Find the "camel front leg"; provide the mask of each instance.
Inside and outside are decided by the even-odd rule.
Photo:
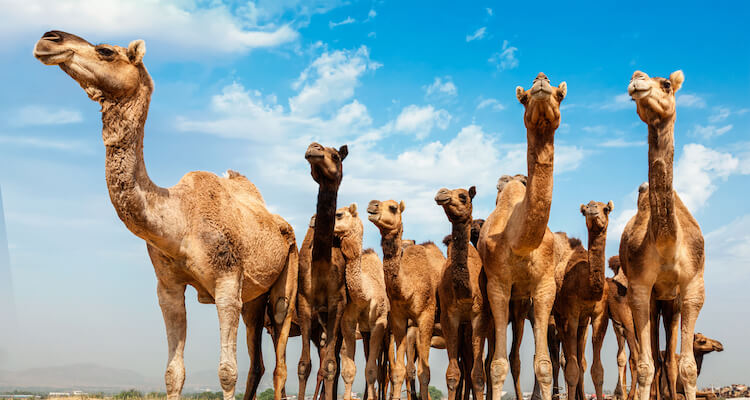
[[[618,327],[616,323],[613,323],[613,329],[617,342],[617,356],[616,356],[618,368],[618,377],[615,389],[614,390],[614,400],[625,400],[625,389],[627,384],[626,379],[626,370],[628,363],[628,357],[625,351],[625,338],[621,327]]]
[[[489,301],[494,322],[495,335],[494,356],[490,364],[489,379],[491,383],[492,399],[499,400],[502,398],[502,389],[508,372],[509,366],[507,354],[507,330],[509,311],[509,305],[511,282],[501,282],[500,277],[488,276],[487,289]]]
[[[654,360],[652,355],[651,340],[650,300],[652,288],[652,285],[646,285],[639,282],[631,282],[627,294],[629,304],[632,311],[639,350],[637,370],[637,380],[638,384],[637,389],[636,396],[638,400],[649,400],[655,370],[654,365]]]
[[[258,385],[265,371],[262,354],[261,338],[267,301],[266,296],[261,296],[248,303],[244,303],[241,311],[243,320],[246,326],[246,338],[250,363],[245,391],[243,400],[251,400],[255,398]]]
[[[271,288],[269,301],[273,311],[274,339],[276,362],[274,373],[274,400],[280,400],[285,396],[285,385],[287,377],[286,350],[293,316],[296,310],[296,305],[298,286],[298,263],[296,246],[290,246],[286,267],[282,271],[278,279]]]
[[[416,373],[417,351],[417,342],[418,330],[416,326],[408,326],[406,335],[406,367],[405,374],[407,398],[411,400],[419,400],[416,388]]]
[[[471,371],[471,377],[473,388],[473,395],[476,400],[484,400],[484,394],[485,379],[483,358],[485,337],[487,336],[487,321],[483,318],[485,313],[475,313],[472,319],[472,335],[471,339],[472,343],[473,363]]]
[[[186,336],[186,328],[185,289],[185,285],[173,285],[165,283],[160,280],[157,286],[157,293],[165,324],[167,336],[168,348],[168,359],[167,368],[165,374],[165,381],[168,400],[175,400],[179,399],[185,378],[184,355],[184,351]]]
[[[407,344],[406,335],[407,337],[407,320],[406,316],[397,315],[392,315],[391,320],[391,324],[394,338],[396,345],[396,353],[395,358],[391,364],[391,400],[401,400],[401,391],[403,386],[406,369],[404,363]]]
[[[533,294],[534,322],[533,328],[535,343],[534,369],[536,377],[540,387],[542,399],[547,400],[551,400],[552,393],[551,389],[552,385],[552,366],[548,348],[547,337],[550,315],[555,298],[556,288],[554,277],[550,276],[538,284]]]
[[[215,290],[215,298],[220,328],[220,341],[221,345],[220,362],[218,373],[225,400],[234,400],[234,391],[237,379],[237,366],[236,355],[237,333],[241,307],[241,279],[238,273],[230,273],[217,279]]]
[[[686,400],[696,400],[696,395],[697,367],[694,356],[693,349],[695,324],[705,299],[705,290],[702,272],[692,279],[694,280],[680,288],[682,300],[681,311],[681,347],[679,365],[679,377],[683,383],[684,387]]]
[[[380,354],[382,353],[384,340],[387,326],[387,314],[384,314],[377,319],[374,324],[370,334],[369,347],[369,356],[366,363],[365,376],[367,384],[367,388],[368,398],[374,400],[378,399],[378,395],[375,389],[375,383],[379,377],[379,368]]]
[[[335,390],[337,385],[336,379],[339,372],[339,364],[337,361],[338,355],[335,347],[342,345],[340,333],[340,325],[346,303],[344,298],[341,297],[339,292],[328,296],[328,319],[326,322],[326,343],[324,353],[324,357],[321,361],[321,368],[323,372],[325,396],[326,400],[334,400],[336,396]]]
[[[461,372],[458,361],[459,340],[458,335],[458,326],[459,322],[455,313],[444,312],[441,321],[442,334],[445,340],[446,348],[448,355],[449,364],[446,370],[446,384],[448,391],[448,400],[456,400],[457,391],[461,377]],[[450,311],[448,304],[443,304],[441,310]]]
[[[419,357],[417,373],[420,384],[420,400],[429,400],[430,365],[429,367],[429,355],[435,315],[435,307],[434,305],[425,309],[419,317],[417,322],[418,326],[417,349],[418,359]]]
[[[510,368],[514,383],[514,387],[517,400],[523,400],[523,393],[521,389],[520,376],[521,361],[520,360],[520,348],[523,336],[525,325],[525,321],[529,311],[531,303],[526,299],[520,300],[510,301],[510,309],[512,332],[512,342],[510,354]]]
[[[596,316],[592,322],[592,339],[593,357],[591,371],[591,376],[596,392],[597,400],[604,400],[603,393],[604,371],[601,356],[601,351],[608,326],[609,318],[608,314],[605,312]]]
[[[307,296],[301,291],[297,298],[298,309],[297,309],[301,335],[302,346],[300,358],[297,372],[299,381],[298,388],[298,399],[304,400],[306,393],[306,385],[311,372],[311,363],[310,348],[311,336],[312,314],[311,308]]]
[[[578,344],[577,335],[578,315],[571,313],[557,320],[562,330],[562,337],[563,351],[566,361],[564,372],[565,379],[567,386],[567,397],[571,400],[575,399],[577,396],[576,390],[579,382],[580,366],[578,358],[578,351],[577,346]]]
[[[579,326],[577,332],[577,348],[579,364],[579,381],[577,387],[576,399],[585,400],[584,385],[584,377],[587,366],[587,362],[585,356],[586,341],[589,322],[587,317],[587,319],[579,322]]]
[[[676,353],[680,326],[680,308],[679,299],[665,302],[663,309],[663,322],[665,330],[666,352],[666,356],[663,361],[664,371],[661,372],[666,374],[667,387],[665,393],[668,393],[670,400],[677,400],[677,385],[678,369]]]
[[[356,316],[352,315],[354,310],[348,308],[344,313],[341,322],[341,334],[343,341],[341,365],[341,374],[345,385],[344,400],[351,400],[352,396],[352,387],[354,379],[356,375],[356,367],[354,359],[356,350]]]

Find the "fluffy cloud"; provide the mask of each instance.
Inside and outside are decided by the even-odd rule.
[[[441,78],[437,76],[431,85],[424,87],[426,93],[426,97],[431,98],[438,98],[455,97],[457,94],[457,88],[453,82],[450,77]]]
[[[472,34],[466,36],[466,41],[469,42],[476,40],[480,40],[484,38],[486,31],[486,27],[482,27],[478,29]]]
[[[685,93],[681,93],[676,96],[677,107],[699,108],[703,108],[707,105],[704,99],[694,94]]]
[[[705,139],[709,139],[720,136],[731,130],[734,125],[730,124],[722,126],[712,125],[705,125],[696,124],[691,131],[692,135],[701,137]]]
[[[304,70],[293,85],[294,90],[300,90],[297,95],[289,99],[289,105],[293,115],[308,116],[324,111],[327,106],[339,105],[353,96],[355,87],[359,84],[359,80],[364,73],[375,70],[382,65],[370,59],[368,47],[363,46],[356,50],[339,50],[331,52],[326,52],[321,55],[309,66]]]
[[[730,116],[731,112],[729,108],[720,106],[716,107],[714,107],[713,112],[714,110],[713,115],[709,116],[708,122],[715,123],[723,121]]]
[[[416,105],[410,105],[405,107],[397,118],[394,127],[396,131],[408,133],[414,133],[418,139],[423,139],[430,133],[435,126],[443,130],[447,128],[452,116],[444,109],[437,110],[431,105],[420,107]]]
[[[252,4],[247,6],[234,8],[215,2],[197,4],[191,1],[143,0],[124,1],[113,0],[52,2],[41,0],[31,0],[23,3],[2,1],[3,12],[0,16],[0,33],[5,37],[21,35],[39,35],[53,27],[63,28],[93,41],[118,39],[127,40],[142,38],[154,43],[163,44],[165,49],[174,49],[183,57],[190,57],[191,53],[242,53],[256,48],[273,47],[298,39],[298,32],[289,24],[262,23],[264,15],[272,14]]]
[[[15,126],[53,125],[61,125],[81,122],[83,120],[80,112],[72,109],[35,105],[29,105],[17,109],[9,119],[10,123]]]
[[[502,46],[501,51],[493,54],[488,60],[491,63],[495,64],[499,70],[508,70],[512,69],[517,68],[519,64],[519,60],[516,58],[515,53],[519,50],[515,47],[510,45],[508,40],[504,40]]]
[[[674,180],[674,185],[682,200],[691,212],[695,212],[704,206],[708,199],[718,188],[717,181],[725,181],[731,173],[738,171],[739,160],[730,154],[716,151],[698,144],[688,144],[683,147],[682,153],[676,164]]]
[[[634,107],[634,102],[632,102],[631,98],[627,93],[623,93],[613,97],[610,101],[604,103],[600,108],[606,110],[610,110],[615,111],[620,110],[629,109]]]
[[[338,26],[351,24],[356,22],[356,20],[349,16],[347,18],[339,22],[329,21],[329,28],[332,29]]]
[[[645,146],[647,143],[644,141],[629,141],[623,138],[615,138],[602,142],[598,144],[599,147],[616,148],[634,147]]]
[[[488,108],[491,110],[496,111],[500,111],[506,108],[503,104],[502,104],[496,99],[492,98],[488,98],[481,101],[477,106],[477,110]]]

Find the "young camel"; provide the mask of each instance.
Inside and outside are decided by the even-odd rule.
[[[420,384],[420,399],[428,400],[428,387],[430,379],[429,353],[437,305],[436,290],[439,283],[445,258],[434,243],[428,243],[421,245],[413,245],[403,248],[401,241],[403,231],[402,214],[405,209],[405,203],[391,200],[385,201],[372,200],[368,206],[368,219],[380,230],[386,288],[391,308],[390,324],[396,343],[397,349],[395,361],[391,364],[392,398],[400,400],[406,369],[404,360],[407,344],[406,336],[409,318],[414,321],[419,331],[417,339],[417,350],[419,362],[417,373]]]
[[[569,399],[573,396],[583,398],[583,377],[585,370],[584,360],[586,339],[589,322],[594,324],[594,337],[596,338],[604,319],[601,310],[599,319],[594,319],[596,306],[603,296],[605,278],[604,274],[606,237],[609,215],[614,207],[611,201],[607,204],[592,201],[585,205],[581,205],[580,210],[585,219],[588,232],[588,251],[579,242],[566,264],[557,266],[556,277],[560,285],[554,305],[555,322],[560,330],[566,364],[564,372]],[[597,399],[602,400],[601,385],[603,379],[600,358],[592,370],[592,376],[597,388]],[[594,349],[594,355],[601,350],[601,341],[598,347]]]
[[[436,204],[442,206],[452,226],[451,238],[448,248],[448,255],[438,289],[441,314],[441,326],[447,349],[449,360],[449,365],[446,372],[446,379],[449,400],[455,400],[457,387],[461,374],[458,362],[460,342],[468,332],[460,328],[463,324],[468,324],[471,338],[471,349],[473,364],[471,368],[471,380],[476,400],[483,400],[484,385],[483,350],[486,333],[486,321],[489,316],[484,307],[484,296],[480,287],[480,277],[482,266],[478,253],[470,241],[472,221],[472,201],[477,191],[473,185],[468,191],[464,189],[449,190],[444,188],[439,190],[435,197]]]
[[[343,339],[342,375],[345,385],[344,400],[352,399],[352,384],[356,374],[356,367],[354,359],[357,326],[363,337],[370,337],[364,344],[368,346],[365,374],[367,383],[367,399],[377,399],[375,384],[378,373],[377,363],[387,328],[389,305],[385,287],[383,267],[376,253],[370,249],[362,252],[363,226],[358,214],[356,203],[336,211],[335,234],[340,243],[341,251],[346,263],[346,283],[348,298],[341,321],[341,332]]]
[[[650,312],[652,299],[660,301],[676,301],[682,308],[664,315],[665,321],[669,364],[676,365],[674,358],[678,331],[681,335],[681,348],[678,368],[679,378],[684,382],[686,400],[695,400],[697,369],[692,349],[695,323],[705,298],[703,275],[705,258],[703,237],[699,226],[672,187],[674,149],[675,93],[685,81],[682,71],[673,72],[668,79],[651,77],[640,71],[635,71],[627,90],[636,103],[638,116],[648,125],[648,176],[648,187],[643,188],[642,201],[635,216],[630,220],[623,231],[619,252],[623,269],[629,283],[627,294],[633,313],[640,350],[637,394],[639,400],[647,400],[650,394],[655,370],[654,362],[656,346],[652,342],[652,330],[656,330]],[[681,328],[676,322],[681,313]]]
[[[515,180],[508,182],[498,196],[496,208],[485,221],[479,237],[479,251],[487,277],[487,292],[494,320],[495,338],[495,352],[490,367],[490,377],[494,399],[500,399],[505,378],[509,367],[506,344],[506,333],[509,316],[509,302],[513,299],[533,299],[535,349],[534,368],[543,399],[551,400],[552,367],[547,344],[548,323],[556,291],[554,275],[554,240],[552,232],[547,228],[552,197],[554,144],[554,133],[560,122],[560,104],[568,90],[564,82],[558,87],[551,86],[548,78],[540,72],[529,90],[525,91],[520,86],[516,90],[517,98],[525,108],[524,122],[527,128],[528,154],[528,185]]]
[[[709,353],[714,352],[723,352],[723,345],[718,341],[707,337],[699,332],[694,334],[693,353],[695,357],[697,366],[697,374],[699,375],[701,370],[704,356]],[[667,398],[669,395],[669,383],[666,374],[662,374],[659,384],[662,397]],[[711,391],[698,391],[696,396],[697,398],[714,399],[717,398]],[[677,382],[677,395],[674,399],[684,399],[684,389],[683,382],[679,380]],[[665,368],[666,366],[660,364],[660,368]],[[679,356],[676,357],[679,361]]]
[[[604,300],[606,304],[606,312],[612,321],[618,348],[617,353],[618,379],[614,394],[616,400],[625,400],[627,395],[627,400],[633,400],[636,393],[636,374],[637,360],[639,353],[638,344],[636,338],[632,312],[627,301],[627,279],[622,272],[619,255],[609,258],[609,267],[615,274],[613,278],[607,278]],[[629,365],[631,373],[631,383],[630,390],[626,392],[626,369]],[[625,343],[629,347],[630,357],[625,352]]]
[[[147,173],[143,156],[144,129],[154,84],[143,63],[145,44],[142,40],[133,41],[127,48],[105,44],[93,45],[78,36],[59,31],[49,31],[35,45],[34,56],[46,65],[57,65],[80,85],[91,99],[100,103],[103,123],[102,137],[106,148],[105,175],[111,201],[119,217],[130,231],[145,241],[157,278],[157,293],[165,322],[169,352],[165,381],[168,399],[178,399],[186,376],[183,356],[186,334],[185,288],[188,284],[197,290],[199,302],[216,304],[220,328],[221,353],[218,373],[225,400],[233,400],[237,376],[236,347],[240,313],[246,321],[248,331],[256,334],[247,345],[254,363],[258,361],[254,349],[263,325],[263,317],[269,297],[273,308],[274,320],[280,332],[276,348],[276,368],[274,372],[275,399],[279,400],[286,378],[285,350],[297,292],[297,253],[293,230],[284,220],[268,211],[261,195],[254,185],[240,174],[229,170],[227,179],[208,172],[189,172],[172,188],[161,188],[151,181]]]
[[[338,372],[341,341],[339,325],[346,303],[345,271],[332,263],[332,256],[337,194],[343,175],[343,162],[348,154],[348,148],[345,144],[337,150],[331,147],[325,147],[317,143],[311,143],[304,155],[310,165],[312,176],[319,186],[312,240],[311,261],[309,265],[301,264],[300,275],[299,316],[302,340],[302,351],[298,367],[299,385],[298,398],[304,398],[307,379],[310,373],[310,337],[314,321],[321,321],[326,338],[325,343],[320,351],[320,373],[324,380],[324,391],[326,399],[330,400],[334,398]]]

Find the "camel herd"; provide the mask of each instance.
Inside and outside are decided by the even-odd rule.
[[[46,32],[35,46],[34,56],[46,65],[57,65],[77,82],[91,99],[101,104],[106,161],[106,179],[111,201],[126,228],[146,242],[158,282],[157,294],[165,323],[169,349],[165,380],[168,399],[179,399],[185,378],[183,357],[186,334],[185,288],[195,287],[200,303],[216,304],[220,326],[221,353],[218,373],[225,400],[233,399],[237,377],[236,345],[240,315],[246,326],[250,366],[244,400],[253,399],[264,370],[260,342],[264,326],[274,342],[276,361],[273,377],[275,400],[285,397],[287,341],[290,335],[302,336],[302,354],[298,365],[299,399],[304,398],[311,369],[311,341],[321,357],[316,389],[328,400],[336,394],[339,375],[343,378],[346,400],[353,398],[352,386],[357,370],[354,359],[357,338],[363,339],[366,361],[367,399],[384,398],[400,399],[404,382],[410,397],[428,400],[430,347],[446,348],[449,359],[446,375],[449,399],[500,399],[507,373],[512,372],[517,396],[521,399],[519,349],[526,318],[531,320],[535,346],[533,365],[540,398],[549,400],[558,395],[557,375],[562,365],[569,398],[583,399],[584,354],[589,324],[592,328],[594,356],[591,373],[598,400],[602,399],[603,370],[600,353],[608,323],[611,319],[618,342],[618,384],[615,393],[618,399],[696,399],[696,380],[704,353],[722,350],[721,344],[693,331],[704,300],[704,241],[698,224],[673,189],[675,94],[685,81],[681,70],[661,79],[636,70],[627,89],[648,129],[648,182],[640,186],[636,213],[623,231],[618,255],[608,261],[616,276],[605,279],[607,226],[614,204],[591,201],[579,207],[588,231],[587,246],[561,232],[553,233],[548,227],[553,186],[554,134],[560,123],[560,105],[567,93],[566,82],[554,87],[541,72],[528,90],[516,87],[516,97],[523,106],[528,145],[527,175],[503,176],[498,181],[495,209],[483,220],[475,220],[471,210],[476,188],[437,190],[435,204],[442,207],[453,229],[445,239],[447,258],[433,242],[418,244],[403,238],[405,201],[373,200],[366,207],[367,218],[381,232],[382,262],[374,251],[362,248],[363,224],[356,204],[337,209],[337,197],[348,149],[311,144],[304,155],[318,188],[317,207],[299,250],[291,224],[269,212],[258,189],[241,174],[231,171],[223,178],[207,172],[189,172],[173,188],[160,188],[149,179],[143,159],[143,136],[153,83],[143,63],[146,43],[137,39],[126,48],[105,44],[93,45],[78,36],[58,31]],[[659,318],[665,326],[666,352],[659,353]],[[628,363],[633,377],[630,390],[626,390],[625,372]],[[512,347],[508,358],[507,324],[512,324]]]

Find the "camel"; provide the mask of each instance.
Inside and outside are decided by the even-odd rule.
[[[697,369],[692,347],[695,324],[705,297],[703,276],[705,258],[703,237],[699,226],[672,187],[674,150],[675,94],[682,86],[685,77],[681,70],[673,72],[668,79],[658,77],[652,78],[640,71],[635,71],[628,87],[628,93],[635,102],[640,119],[648,125],[648,186],[642,188],[643,201],[639,201],[637,213],[627,224],[622,235],[619,254],[623,270],[628,280],[628,300],[632,310],[640,349],[637,394],[639,400],[648,400],[655,370],[651,336],[653,328],[650,313],[652,298],[659,301],[677,300],[682,309],[665,316],[665,326],[671,327],[666,331],[668,355],[674,356],[675,351],[668,351],[676,345],[678,329],[681,334],[681,347],[678,368],[679,377],[684,383],[686,400],[695,400]],[[675,323],[681,315],[680,327]]]
[[[606,303],[606,312],[613,324],[613,328],[617,341],[617,349],[618,380],[613,394],[617,400],[624,400],[627,392],[627,400],[633,400],[636,393],[636,372],[637,358],[639,353],[632,313],[627,301],[627,281],[622,272],[619,254],[609,258],[609,268],[614,272],[615,277],[606,279],[606,289],[602,300]],[[631,373],[631,383],[630,390],[626,392],[626,369],[629,365]],[[625,346],[626,342],[630,352],[630,357],[625,352]]]
[[[484,384],[483,351],[486,327],[485,321],[489,316],[484,307],[484,295],[480,286],[480,277],[482,266],[478,253],[470,241],[472,223],[472,201],[477,191],[473,185],[469,190],[461,189],[450,190],[445,188],[440,189],[435,196],[436,203],[443,208],[452,226],[451,240],[448,245],[448,255],[438,288],[441,316],[441,326],[445,340],[449,359],[449,365],[446,372],[446,379],[449,400],[455,400],[457,386],[461,377],[461,373],[458,362],[459,350],[459,340],[463,341],[467,335],[461,324],[468,324],[471,338],[471,358],[473,362],[471,369],[471,383],[477,400],[483,400]]]
[[[105,175],[111,201],[119,217],[131,232],[145,241],[157,278],[157,293],[165,322],[169,352],[165,380],[168,399],[178,399],[186,378],[183,357],[186,333],[185,288],[189,285],[197,289],[199,302],[216,304],[220,327],[221,353],[218,373],[225,400],[233,399],[237,376],[236,347],[240,313],[248,326],[248,337],[261,332],[266,303],[270,300],[280,333],[276,349],[276,368],[274,372],[275,399],[279,400],[286,377],[285,351],[297,292],[297,250],[292,227],[280,217],[269,212],[260,193],[252,183],[239,173],[230,170],[224,179],[208,172],[197,171],[188,173],[172,188],[161,188],[151,181],[147,173],[143,156],[144,129],[154,84],[143,63],[146,48],[143,40],[132,41],[127,48],[106,44],[93,45],[78,36],[60,31],[49,31],[35,45],[34,56],[45,65],[57,65],[80,85],[90,98],[101,105],[103,126],[102,135],[106,150]],[[255,342],[248,342],[249,351],[253,357]]]
[[[354,359],[357,326],[363,337],[368,336],[369,348],[365,373],[369,399],[376,399],[375,384],[378,373],[377,363],[387,328],[389,305],[385,287],[383,267],[377,255],[372,249],[362,251],[363,226],[358,214],[356,204],[336,210],[334,233],[340,242],[340,248],[346,263],[346,285],[348,298],[341,321],[341,333],[343,340],[341,374],[345,384],[344,400],[352,400],[352,384],[356,374],[356,367]]]
[[[556,266],[555,277],[559,288],[553,308],[555,321],[559,329],[566,363],[564,372],[569,399],[575,395],[583,399],[583,375],[586,369],[584,361],[586,337],[589,323],[594,326],[594,364],[592,368],[592,376],[597,392],[597,399],[602,400],[603,371],[600,358],[597,353],[600,353],[607,320],[602,308],[596,314],[595,309],[604,294],[605,278],[604,270],[606,238],[609,216],[614,207],[611,201],[607,204],[592,201],[585,205],[581,205],[580,210],[585,219],[588,232],[588,250],[583,247],[579,240],[572,249],[573,253],[569,257],[567,263]]]
[[[714,351],[719,352],[723,352],[723,345],[718,341],[707,337],[699,332],[694,334],[693,353],[696,360],[697,368],[697,375],[699,375],[702,367],[703,359],[705,355]],[[663,397],[669,396],[668,389],[669,382],[667,380],[666,374],[662,374],[660,382],[660,391]],[[684,398],[684,391],[683,382],[678,379],[677,386],[677,397],[674,399]],[[702,391],[697,394],[698,398],[715,399],[716,397],[711,391]],[[660,368],[665,368],[665,366],[661,364]],[[661,359],[665,359],[664,355]]]
[[[505,378],[509,368],[506,344],[506,333],[509,316],[509,304],[511,300],[532,298],[534,305],[534,328],[535,346],[534,369],[544,400],[551,400],[552,367],[547,346],[548,323],[556,291],[554,275],[554,240],[552,232],[547,228],[551,203],[553,179],[554,133],[560,122],[560,104],[568,91],[565,81],[557,87],[552,87],[546,75],[539,73],[529,91],[517,86],[516,94],[519,101],[525,108],[524,121],[527,128],[528,149],[527,153],[528,175],[527,186],[517,180],[508,181],[498,195],[496,207],[482,226],[479,239],[479,251],[487,278],[487,292],[494,320],[495,338],[495,352],[489,368],[493,399],[500,399]]]
[[[298,366],[299,388],[298,398],[304,398],[311,367],[310,358],[310,339],[314,320],[321,321],[326,338],[325,343],[320,351],[320,373],[324,380],[324,392],[328,400],[333,400],[337,379],[341,341],[339,326],[346,302],[346,287],[343,269],[335,266],[332,261],[337,193],[343,176],[343,162],[348,154],[348,147],[344,145],[337,149],[312,142],[305,153],[305,158],[310,165],[312,178],[318,183],[319,187],[313,233],[310,263],[300,263],[300,295],[298,301],[298,313],[301,327],[302,351]]]
[[[407,345],[406,337],[409,318],[415,323],[419,332],[417,339],[417,351],[419,362],[417,373],[420,384],[420,399],[428,400],[428,387],[430,379],[429,352],[437,306],[436,292],[445,258],[435,244],[430,242],[420,245],[413,245],[403,248],[401,241],[403,232],[402,215],[405,209],[405,203],[392,200],[383,201],[373,200],[367,205],[368,219],[380,230],[386,288],[391,308],[390,324],[396,343],[397,350],[395,361],[391,365],[392,398],[400,400],[406,369],[404,358]]]

